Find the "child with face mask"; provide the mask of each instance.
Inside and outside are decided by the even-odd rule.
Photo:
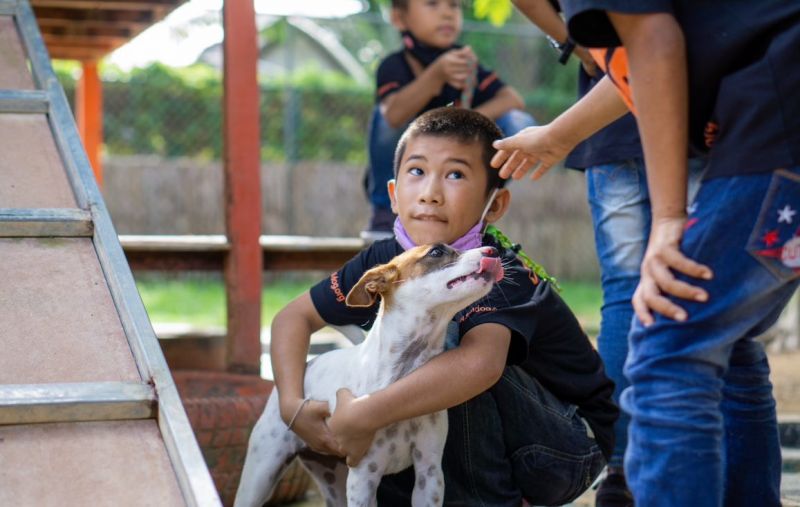
[[[462,9],[460,0],[392,0],[391,22],[400,32],[403,43],[402,49],[386,57],[379,65],[376,82],[376,102],[369,128],[368,152],[369,156],[368,191],[372,212],[370,224],[362,236],[366,239],[380,239],[391,236],[393,218],[389,197],[386,193],[386,185],[393,172],[393,156],[398,140],[410,121],[426,111],[448,105],[476,110],[495,121],[506,135],[512,135],[524,128],[535,124],[533,118],[523,110],[523,100],[513,88],[507,85],[493,72],[478,64],[478,58],[469,46],[461,46],[456,43],[461,34],[462,22]]]
[[[401,138],[395,158],[396,180],[388,185],[393,210],[398,214],[393,228],[397,237],[376,242],[281,311],[272,324],[272,359],[283,419],[286,423],[298,413],[292,429],[316,451],[345,456],[354,465],[369,447],[375,430],[405,419],[448,408],[449,430],[443,463],[445,478],[445,505],[519,506],[523,498],[532,504],[565,504],[581,494],[601,471],[613,446],[613,424],[619,413],[611,399],[614,384],[606,377],[600,358],[545,272],[491,225],[505,214],[511,195],[489,163],[495,152],[491,143],[503,135],[493,122],[476,112],[457,108],[438,108],[417,118]],[[341,299],[367,269],[387,262],[410,246],[442,242],[461,250],[488,245],[500,250],[506,275],[485,298],[458,313],[448,328],[447,351],[385,389],[357,398],[341,390],[332,418],[326,403],[313,400],[304,404],[303,375],[310,333],[327,324],[340,325],[355,324],[367,327],[375,320],[378,304],[368,308],[348,308]],[[409,505],[415,477],[411,469],[383,478],[378,493],[379,505]]]

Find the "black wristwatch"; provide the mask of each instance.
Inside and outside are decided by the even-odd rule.
[[[569,37],[567,39],[563,44],[558,42],[553,38],[548,35],[545,35],[550,45],[560,53],[558,60],[559,64],[565,65],[576,46],[574,41]]]

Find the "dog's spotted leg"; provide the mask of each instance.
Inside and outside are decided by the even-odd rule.
[[[325,500],[326,507],[341,507],[345,506],[347,502],[346,493],[346,485],[348,469],[343,460],[336,457],[317,454],[310,451],[301,451],[299,456],[304,466],[314,480],[320,492]]]
[[[273,390],[264,412],[256,424],[249,441],[247,454],[235,500],[234,507],[261,507],[268,499],[280,478],[303,444],[297,436],[287,428],[280,419],[278,408],[277,391]]]
[[[377,507],[377,502],[376,497],[377,489],[383,474],[383,467],[381,467],[367,455],[357,467],[350,469],[347,480],[347,503],[348,507]]]
[[[442,506],[444,499],[444,477],[441,464],[445,441],[436,435],[446,434],[447,428],[447,419],[446,412],[438,412],[409,421],[409,432],[412,443],[411,452],[415,475],[415,483],[412,495],[412,506],[417,507]],[[444,433],[438,433],[429,426],[440,427],[444,425]]]

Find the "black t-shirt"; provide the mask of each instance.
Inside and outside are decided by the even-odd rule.
[[[800,2],[780,0],[662,0],[562,0],[570,34],[579,44],[589,47],[614,47],[621,43],[605,11],[635,14],[665,12],[674,14],[684,33],[687,48],[690,118],[690,143],[693,149],[710,154],[705,178],[771,171],[780,168],[800,165],[800,58]]]
[[[379,102],[391,94],[396,92],[406,85],[413,81],[416,77],[406,59],[405,51],[400,51],[390,55],[383,60],[378,68],[377,75],[376,101]],[[493,98],[500,89],[506,86],[495,73],[478,64],[476,85],[473,92],[472,107],[477,107]],[[432,99],[418,114],[423,113],[434,108],[446,106],[451,103],[458,107],[461,99],[461,91],[445,83],[440,94]]]
[[[486,235],[483,244],[496,247],[501,252],[505,275],[504,280],[493,288],[489,295],[461,311],[453,318],[459,329],[459,339],[478,324],[495,323],[506,326],[511,332],[512,337],[507,359],[508,364],[518,364],[561,400],[577,405],[579,412],[589,423],[603,452],[609,456],[613,442],[613,424],[619,413],[612,400],[614,384],[605,374],[603,363],[571,311],[548,282],[541,280],[519,261],[514,253],[497,245],[492,237]],[[335,325],[356,324],[367,330],[375,320],[378,304],[370,308],[348,308],[344,301],[348,292],[368,269],[387,262],[404,250],[393,238],[376,242],[345,264],[341,269],[310,289],[313,304],[325,322]]]
[[[642,149],[635,118],[632,114],[628,113],[597,132],[589,138],[576,146],[564,161],[567,168],[582,169],[602,164],[606,164],[643,157]],[[593,78],[580,66],[578,81],[578,94],[579,98],[587,94],[591,88],[595,86],[604,74],[598,69],[598,76]]]

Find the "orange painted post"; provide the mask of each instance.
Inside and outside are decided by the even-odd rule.
[[[248,0],[225,0],[223,8],[224,40],[224,95],[223,99],[224,165],[226,227],[231,249],[225,261],[225,275],[227,302],[227,363],[229,371],[259,373],[261,352],[260,331],[262,256],[259,241],[261,224],[259,93],[257,78],[258,46],[253,2]]]
[[[103,140],[102,107],[102,84],[99,77],[97,61],[83,61],[82,66],[82,74],[76,90],[76,123],[98,185],[102,187],[103,171],[101,157],[101,148]]]

